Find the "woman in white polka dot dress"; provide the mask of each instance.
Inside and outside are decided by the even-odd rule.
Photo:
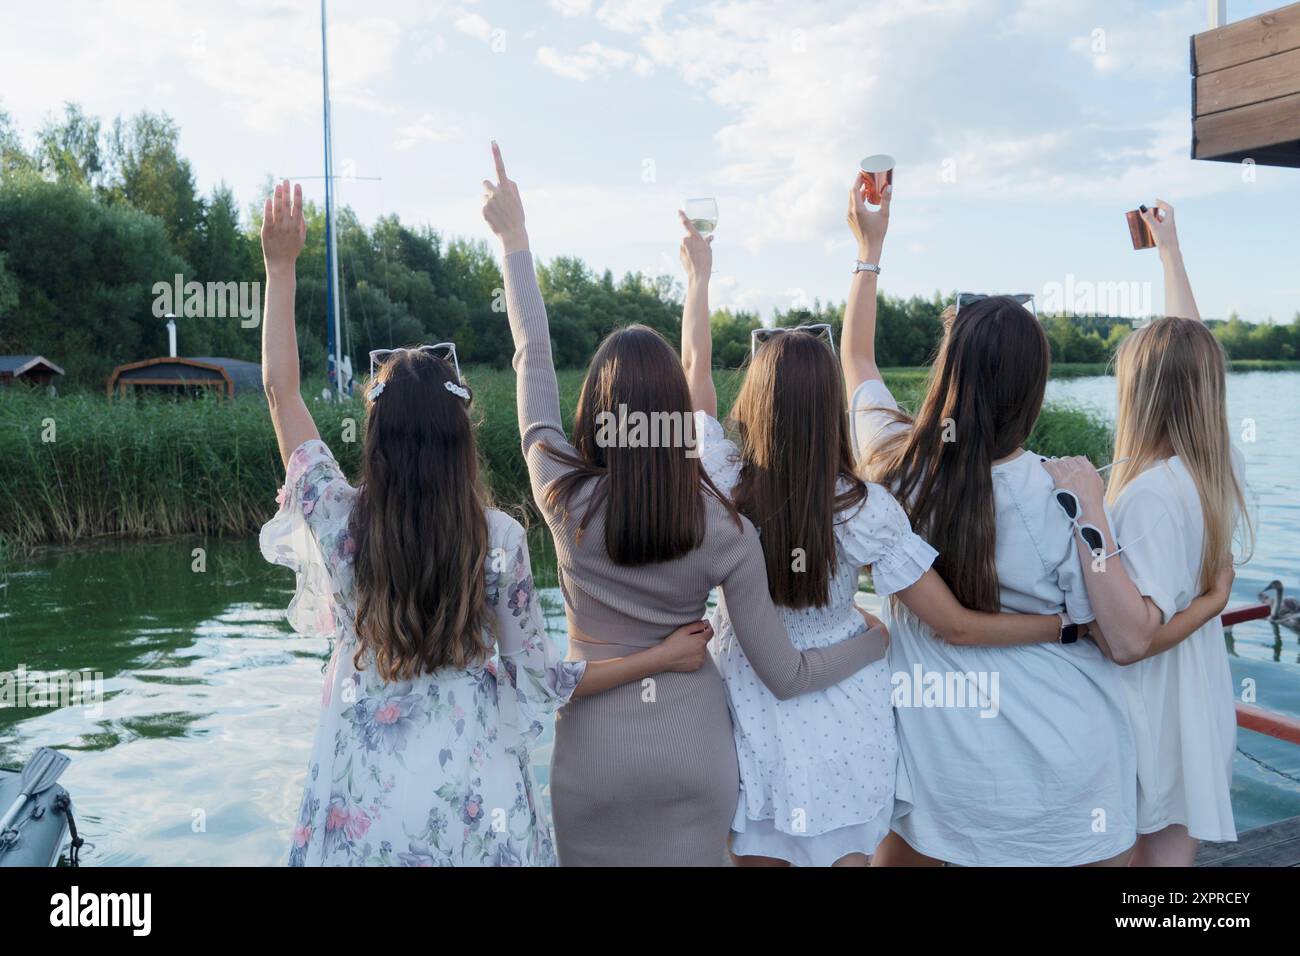
[[[1058,616],[981,614],[963,609],[931,567],[937,553],[912,531],[903,509],[885,488],[856,478],[839,362],[820,330],[770,330],[755,342],[752,364],[732,412],[741,445],[728,440],[716,418],[707,299],[712,248],[683,215],[687,235],[680,251],[689,279],[683,319],[683,362],[696,411],[695,438],[705,471],[760,531],[772,596],[794,645],[801,650],[832,645],[850,638],[864,627],[854,602],[861,569],[870,565],[876,593],[896,596],[946,639],[964,642],[1012,632],[1024,641],[1051,639],[1061,630]],[[781,701],[758,679],[735,635],[724,598],[715,617],[715,659],[726,682],[741,775],[741,790],[732,825],[732,853],[739,865],[863,865],[889,830],[893,807],[897,752],[888,667],[881,661],[824,690]]]

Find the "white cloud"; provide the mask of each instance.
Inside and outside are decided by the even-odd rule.
[[[719,182],[743,196],[728,211],[754,248],[768,240],[817,238],[840,225],[843,195],[859,158],[875,151],[897,156],[899,195],[943,200],[978,199],[994,194],[1011,199],[1129,198],[1153,195],[1157,186],[1179,195],[1218,189],[1213,171],[1187,163],[1187,105],[1166,100],[1120,97],[1104,86],[1117,71],[1186,69],[1186,34],[1197,27],[1195,11],[1154,11],[1132,0],[1105,5],[1037,0],[903,0],[883,6],[848,0],[818,4],[815,11],[775,0],[750,0],[741,4],[715,3],[660,24],[660,10],[638,30],[641,47],[657,68],[673,70],[725,112],[715,136],[720,162]],[[1080,37],[1091,43],[1094,29],[1103,31],[1100,53],[1080,49]]]
[[[592,5],[592,0],[548,0],[548,5],[565,17],[583,16],[590,13]]]
[[[563,54],[550,47],[540,47],[537,52],[537,61],[543,66],[561,76],[579,81],[585,81],[597,76],[604,76],[617,69],[630,69],[639,75],[645,76],[653,71],[653,65],[647,57],[625,50],[606,46],[598,42],[589,42],[570,54]]]
[[[397,150],[408,149],[422,142],[446,142],[459,139],[462,134],[460,128],[454,125],[438,123],[432,114],[425,113],[410,124],[397,128],[392,146]]]
[[[476,39],[486,42],[490,41],[492,28],[490,22],[481,15],[463,10],[455,17],[454,26],[463,33]]]
[[[598,10],[596,16],[599,21],[612,30],[623,32],[633,32],[656,26],[660,21],[664,10],[672,0],[606,0]]]

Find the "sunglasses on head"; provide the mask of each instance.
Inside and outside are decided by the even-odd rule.
[[[751,331],[751,359],[756,353],[759,347],[784,334],[799,332],[815,336],[821,340],[835,353],[832,325],[824,323],[818,323],[789,327],[756,328]]]
[[[1004,294],[996,296],[981,293],[959,292],[956,299],[956,310],[954,317],[959,314],[962,308],[992,297],[1000,297],[1010,299],[1025,307],[1037,318],[1036,306],[1033,294],[1024,293],[1016,294]]]
[[[369,351],[370,367],[370,376],[373,380],[377,368],[381,366],[395,354],[403,352],[428,352],[448,362],[453,366],[457,382],[461,381],[461,373],[458,362],[455,344],[449,341],[430,345],[422,345],[411,348],[381,349]]]

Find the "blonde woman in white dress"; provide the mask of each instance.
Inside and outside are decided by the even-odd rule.
[[[1230,791],[1236,743],[1234,693],[1220,618],[1233,580],[1233,533],[1241,531],[1244,561],[1250,545],[1240,456],[1230,444],[1226,407],[1225,361],[1222,349],[1199,315],[1181,258],[1172,207],[1162,201],[1143,215],[1152,230],[1164,265],[1167,317],[1129,334],[1116,355],[1118,401],[1115,467],[1108,490],[1086,457],[1046,463],[1069,509],[1078,508],[1076,541],[1086,569],[1085,580],[1107,652],[1120,664],[1136,745],[1138,782],[1137,839],[1132,865],[1191,866],[1200,840],[1222,842],[1236,840]],[[1188,636],[1162,630],[1162,624],[1185,610],[1208,620]]]

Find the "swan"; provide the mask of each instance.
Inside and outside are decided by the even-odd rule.
[[[1284,596],[1283,584],[1278,580],[1273,580],[1258,596],[1259,601],[1269,604],[1271,610],[1269,621],[1300,631],[1300,599]]]

